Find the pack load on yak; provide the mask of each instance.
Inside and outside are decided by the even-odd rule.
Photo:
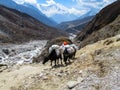
[[[64,41],[61,46],[54,44],[50,47],[49,46],[48,53],[48,57],[47,55],[43,61],[43,65],[44,64],[48,61],[50,60],[51,62],[51,67],[52,65],[53,60],[55,63],[55,67],[56,65],[57,64],[59,64],[59,58],[61,62],[62,65],[62,59],[67,66],[67,60],[68,62],[70,58],[71,59],[75,58],[76,50],[77,50],[77,46],[74,44],[69,44],[68,42]],[[57,61],[58,63],[56,63]]]

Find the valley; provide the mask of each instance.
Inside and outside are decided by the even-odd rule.
[[[0,0],[0,90],[120,90],[120,29],[120,0],[112,1],[114,0],[109,0],[109,2],[105,0],[101,1],[102,0],[89,0],[89,2],[86,0],[80,0],[81,4],[78,2],[79,0],[72,0],[69,4],[73,5],[73,8],[67,6],[65,2],[64,3],[53,0],[49,0],[45,1],[39,0],[39,2],[36,0],[31,2],[26,0],[21,1],[11,0]],[[63,64],[57,63],[57,66],[51,66],[50,60],[61,56],[62,58]],[[77,50],[74,46],[69,47],[75,52],[70,53],[70,49],[67,47],[71,44],[77,46]],[[52,49],[51,53],[49,48],[56,43],[57,48]],[[76,52],[75,59],[70,57]],[[64,62],[67,56],[71,61],[67,60],[67,63]],[[59,22],[64,21],[58,25],[55,21]],[[44,60],[49,61],[44,64],[43,62]],[[65,21],[69,19],[73,21]],[[63,49],[60,48],[61,44]]]

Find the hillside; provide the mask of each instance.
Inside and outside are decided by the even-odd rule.
[[[120,88],[119,86],[120,82],[119,83],[120,75],[120,35],[117,35],[117,36],[110,38],[104,39],[106,40],[99,41],[93,44],[88,45],[80,50],[78,50],[76,55],[76,59],[70,61],[72,63],[67,66],[61,66],[61,65],[55,68],[51,68],[50,63],[49,61],[46,65],[40,64],[42,63],[37,64],[33,64],[17,65],[10,68],[10,67],[1,71],[0,75],[0,86],[1,84],[0,90],[69,90],[73,89],[78,90],[105,90],[110,89],[116,90]],[[23,57],[22,55],[21,57],[24,58],[29,59],[29,57],[24,53]],[[31,53],[35,51],[34,50],[32,51],[31,49]],[[29,45],[30,44],[26,45],[29,46]],[[21,46],[24,47],[24,46],[25,45]],[[38,45],[37,48],[39,47]],[[16,59],[17,61],[17,56]]]
[[[35,18],[41,22],[47,25],[51,26],[55,26],[57,23],[54,21],[45,16],[42,12],[35,7],[27,3],[24,3],[23,5],[15,3],[13,0],[6,0],[8,1],[4,0],[0,0],[0,5],[4,5],[3,6],[18,10],[19,11],[27,14]]]
[[[82,30],[88,23],[89,22],[91,21],[94,16],[90,16],[83,18],[84,19],[79,18],[75,20],[66,22],[63,22],[57,25],[56,27],[60,29],[69,33],[73,33],[76,34]]]
[[[82,47],[88,44],[93,43],[100,40],[104,39],[108,37],[111,37],[115,35],[120,33],[120,28],[119,30],[120,22],[119,24],[120,16],[119,18],[120,12],[120,2],[119,0],[115,2],[102,9],[93,19],[83,30],[79,33],[75,39],[75,41],[80,42],[80,46]]]
[[[9,42],[23,42],[31,40],[44,40],[42,39],[47,40],[49,40],[56,37],[62,36],[66,36],[67,35],[63,32],[51,27],[47,26],[44,24],[40,22],[36,19],[24,13],[22,13],[14,9],[11,9],[0,5],[0,42],[8,43]]]

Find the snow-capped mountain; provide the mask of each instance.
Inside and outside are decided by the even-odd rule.
[[[11,0],[0,0],[0,4],[8,7],[11,8],[15,9],[19,11],[27,14],[37,19],[43,23],[50,26],[55,26],[56,24],[56,22],[50,19],[43,14],[35,7],[27,3],[25,3],[21,5],[18,4]]]
[[[53,5],[49,6],[43,7],[41,5],[41,12],[42,10],[44,14],[45,13],[47,15],[50,13],[45,11],[50,11],[48,10],[52,11],[49,9],[53,9],[55,12],[55,10],[58,11],[57,13],[50,16],[50,18],[51,18],[58,23],[69,21],[75,20],[79,18],[81,19],[86,17],[94,15],[99,12],[99,9],[96,9],[92,7],[89,7],[89,10],[85,11],[84,10],[80,12],[77,13],[79,14],[73,13],[72,14],[72,9],[68,9],[64,7],[64,8],[59,7],[57,5]],[[76,10],[75,12],[77,12]]]
[[[108,0],[110,1],[106,0],[68,0],[70,1],[64,0],[0,0],[0,4],[4,4],[4,5],[9,7],[12,8],[16,9],[20,11],[28,14],[41,21],[46,24],[51,26],[55,26],[56,24],[55,22],[59,23],[63,22],[70,21],[74,20],[80,17],[80,19],[84,18],[85,17],[92,16],[99,12],[102,8],[111,3],[117,0]]]
[[[39,3],[41,2],[36,2],[40,4],[41,12],[45,14],[47,16],[54,19],[56,22],[60,23],[62,22],[74,20],[80,17],[81,19],[85,17],[96,15],[100,10],[109,4],[117,0],[108,0],[110,1],[106,0],[67,0],[69,1],[65,0],[59,0],[61,1],[55,0],[46,0],[46,1]]]
[[[79,17],[81,16],[77,15],[76,15],[70,12],[72,12],[72,9],[68,10],[69,9],[65,7],[60,5],[54,4],[55,5],[45,6],[40,5],[42,6],[40,7],[42,12],[43,13],[47,16],[51,18],[58,23],[62,23],[61,22],[74,20]],[[76,11],[77,13],[77,10]]]

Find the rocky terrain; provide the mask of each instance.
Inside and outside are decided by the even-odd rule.
[[[15,65],[12,67],[8,68],[4,70],[0,73],[0,90],[119,90],[120,88],[120,58],[120,35],[117,35],[117,36],[103,40],[97,42],[93,44],[90,44],[81,49],[77,51],[76,58],[73,60],[70,61],[72,62],[68,65],[67,66],[63,65],[57,65],[59,66],[53,68],[51,67],[49,61],[46,65],[40,64],[42,63],[36,64],[23,64]],[[19,58],[15,58],[18,60],[19,60]],[[26,45],[28,46],[30,43]]]
[[[83,47],[88,44],[93,43],[100,40],[110,37],[111,37],[115,35],[120,34],[120,28],[119,30],[120,22],[120,9],[119,11],[120,7],[120,0],[117,0],[117,1],[107,6],[100,11],[84,29],[79,33],[75,39],[75,41],[80,42],[78,43],[82,46],[80,47]]]
[[[25,64],[32,63],[32,61],[35,57],[39,57],[38,56],[41,52],[47,41],[43,40],[38,40],[40,41],[31,41],[26,43],[20,44],[0,44],[0,66],[9,66],[7,67],[11,66],[10,67],[14,65],[21,65],[27,63]],[[2,69],[0,70],[1,72],[2,70]]]
[[[72,33],[75,34],[79,33],[82,29],[84,29],[85,26],[92,20],[94,16],[90,16],[86,17],[82,19],[79,18],[75,20],[66,22],[63,22],[57,25],[56,27],[68,33]]]

